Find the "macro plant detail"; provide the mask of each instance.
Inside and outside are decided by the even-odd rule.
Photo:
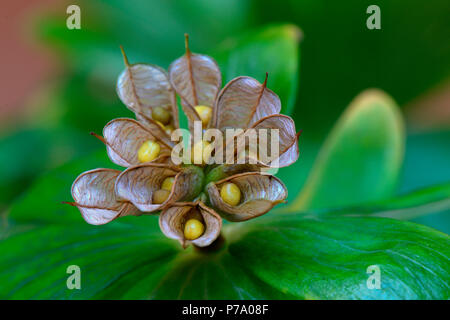
[[[135,113],[137,120],[122,118],[110,121],[103,130],[103,136],[91,133],[106,145],[108,155],[113,163],[126,168],[123,172],[110,169],[95,169],[83,173],[73,182],[72,193],[74,201],[71,205],[78,207],[84,219],[90,224],[101,225],[123,216],[159,213],[159,224],[162,231],[167,237],[178,240],[185,248],[191,243],[199,247],[209,246],[220,236],[223,218],[233,222],[244,221],[263,215],[287,198],[287,189],[280,179],[262,171],[273,166],[285,167],[295,162],[299,158],[298,137],[294,122],[289,116],[280,115],[281,103],[277,95],[267,87],[267,76],[262,84],[250,77],[242,76],[233,79],[221,90],[221,73],[217,64],[211,57],[191,52],[185,35],[186,53],[171,64],[168,73],[156,66],[147,64],[130,64],[121,46],[126,68],[119,77],[117,83],[117,93],[124,104]],[[215,137],[212,141],[187,139],[193,155],[177,166],[172,159],[174,143],[170,135],[179,128],[178,111],[176,95],[180,97],[182,108],[188,119],[188,126],[192,135],[197,121],[203,130],[216,129],[222,132],[231,129],[240,129],[240,133],[224,138]],[[251,130],[256,133],[268,131],[271,138],[270,146],[276,143],[279,151],[274,158],[259,157],[263,139],[259,136],[257,148],[250,142],[238,143]],[[220,152],[227,149],[229,145],[238,144],[238,149],[232,153],[232,164],[209,161]],[[272,137],[271,130],[276,130],[277,135]],[[218,159],[223,160],[222,152]]]
[[[65,23],[65,11],[43,16],[29,32],[38,33],[35,39],[53,52],[58,72],[21,96],[30,104],[23,118],[3,118],[0,151],[0,299],[239,299],[450,299],[450,166],[448,119],[444,116],[448,99],[436,99],[447,91],[448,62],[445,0],[433,0],[425,10],[419,1],[408,3],[408,14],[402,2],[379,3],[383,31],[366,29],[366,6],[358,1],[329,3],[326,7],[307,1],[168,1],[116,1],[80,0],[81,29],[69,30]],[[27,60],[6,42],[6,99],[15,95],[11,83],[32,81],[34,59],[40,54],[31,49]],[[248,112],[264,87],[261,114]],[[188,30],[192,51],[188,63],[183,35]],[[272,149],[275,140],[280,155],[273,159],[261,151]],[[304,129],[298,157],[298,131]],[[126,48],[126,56],[119,51],[119,43]],[[72,200],[75,207],[60,202]],[[410,19],[411,13],[424,19]],[[235,112],[243,104],[249,108]]]

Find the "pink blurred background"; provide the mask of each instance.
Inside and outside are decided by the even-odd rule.
[[[0,128],[21,116],[29,103],[29,99],[57,73],[58,65],[55,55],[38,43],[33,34],[33,23],[36,16],[45,11],[66,10],[62,2],[58,5],[56,0],[42,0],[36,1],[20,0],[2,1],[0,5],[0,34],[1,44],[0,58],[2,70],[5,76],[0,87]]]

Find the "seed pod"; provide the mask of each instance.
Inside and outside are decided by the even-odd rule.
[[[216,62],[209,56],[191,53],[186,34],[186,54],[170,64],[169,73],[156,66],[145,64],[130,64],[122,48],[126,68],[118,78],[117,93],[124,104],[136,114],[137,121],[130,119],[116,119],[107,124],[103,131],[103,137],[95,135],[107,145],[107,153],[113,162],[128,168],[121,173],[115,170],[99,169],[86,172],[78,177],[71,190],[76,202],[70,204],[78,207],[86,221],[92,224],[103,224],[123,215],[139,215],[144,213],[161,212],[159,222],[164,235],[177,240],[185,247],[191,243],[199,247],[213,244],[216,249],[221,241],[214,242],[220,235],[223,217],[231,221],[244,221],[264,214],[287,197],[287,191],[282,182],[273,176],[261,173],[264,169],[289,165],[297,160],[299,153],[294,123],[290,117],[278,115],[282,105],[277,95],[267,88],[267,73],[263,84],[250,77],[239,77],[232,80],[220,91],[221,74]],[[279,129],[280,155],[274,160],[271,145],[279,135],[275,132],[268,136],[267,154],[271,157],[266,159],[260,145],[265,141],[254,132],[262,129]],[[179,127],[176,91],[180,95],[182,109],[187,115],[191,138],[183,132],[172,132]],[[171,161],[172,148],[178,154],[184,151],[182,162]],[[228,128],[241,129],[232,136],[222,134]],[[198,166],[189,164],[189,154],[196,155]],[[192,136],[199,130],[205,135],[200,142]],[[182,139],[180,144],[171,141],[171,134]],[[234,162],[241,154],[240,161]]]
[[[127,57],[121,47],[126,67],[119,77],[117,83],[117,92],[119,97],[126,106],[136,114],[137,119],[145,123],[152,118],[152,109],[158,107],[162,107],[172,115],[170,121],[173,126],[178,127],[178,109],[177,107],[175,93],[169,81],[167,73],[161,68],[157,66],[148,64],[129,64]]]
[[[255,172],[249,173],[237,174],[217,182],[211,182],[206,186],[211,204],[224,218],[230,221],[242,221],[254,218],[261,215],[265,214],[277,204],[283,202],[287,197],[287,190],[283,183],[276,177]],[[237,185],[242,194],[240,204],[235,206],[227,204],[222,198],[220,194],[221,187],[225,184],[230,182]]]
[[[103,140],[106,145],[108,154],[111,160],[115,163],[124,167],[128,167],[139,164],[138,153],[139,149],[145,141],[155,141],[159,143],[161,149],[160,152],[160,156],[152,162],[164,162],[170,156],[171,150],[171,146],[167,140],[169,139],[165,132],[160,130],[158,125],[154,123],[154,129],[150,131],[150,127],[146,127],[134,119],[120,118],[110,121],[103,130]]]
[[[188,40],[188,36],[185,35],[186,39],[185,43],[186,49],[186,53],[171,64],[169,68],[169,76],[171,84],[181,98],[181,102],[184,112],[187,116],[189,121],[189,127],[192,131],[193,125],[193,121],[202,121],[194,107],[199,105],[210,106],[212,107],[215,99],[220,89],[222,80],[220,70],[215,61],[210,57],[205,55],[192,53],[189,48]]]
[[[75,202],[70,204],[78,207],[83,217],[89,224],[98,225],[105,224],[121,216],[134,215],[138,215],[142,214],[138,209],[129,202],[119,198],[114,191],[115,182],[120,173],[118,170],[106,169],[96,169],[82,173],[74,182],[72,186],[72,196]]]
[[[281,103],[279,97],[272,91],[266,87],[267,79],[267,74],[266,79],[263,84],[259,83],[256,79],[249,77],[239,77],[232,80],[222,89],[217,98],[214,108],[212,126],[220,130],[227,128],[236,128],[247,129],[256,122],[266,116],[279,113],[281,109]]]
[[[173,87],[179,95],[184,100],[192,106],[204,105],[205,106],[212,106],[221,86],[221,73],[217,64],[214,59],[206,55],[192,53],[189,48],[188,36],[186,33],[185,40],[186,53],[171,64],[169,68],[169,77]]]
[[[222,223],[220,216],[212,209],[208,207],[201,202],[196,203],[177,203],[173,206],[163,211],[160,216],[159,222],[161,230],[167,237],[178,240],[185,249],[191,243],[199,247],[204,247],[210,245],[220,234]],[[186,239],[184,233],[185,223],[190,219],[197,219],[204,225],[205,229],[202,235],[196,239],[192,240]]]
[[[176,201],[189,201],[199,193],[201,189],[203,174],[200,168],[192,166],[181,168],[163,164],[148,163],[131,167],[126,170],[117,178],[115,191],[119,196],[130,201],[140,210],[144,212],[152,212],[160,210]],[[169,177],[174,177],[174,184],[167,199],[162,203],[153,203],[153,197],[155,192],[161,189],[162,182]]]
[[[278,144],[279,142],[279,153],[278,162],[275,166],[276,161],[273,160],[269,163],[263,162],[264,164],[275,167],[286,167],[296,162],[299,156],[298,139],[300,133],[296,133],[294,120],[288,116],[279,114],[267,116],[261,119],[252,126],[258,133],[260,137],[259,130],[267,130],[268,134],[267,139],[267,149],[267,154],[270,153],[271,147],[271,142],[270,133],[272,129],[278,129],[279,135]]]

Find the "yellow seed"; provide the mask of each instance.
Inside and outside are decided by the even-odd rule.
[[[167,200],[168,196],[170,195],[170,191],[162,189],[159,189],[154,192],[152,201],[154,205],[155,204],[160,204]]]
[[[209,164],[209,161],[212,155],[212,152],[214,148],[214,145],[210,143],[206,143],[206,144],[203,149],[202,155],[203,161],[205,164]]]
[[[199,105],[200,106],[196,106],[195,109],[197,112],[199,116],[202,121],[202,125],[204,128],[207,127],[211,119],[212,115],[212,108],[207,106],[203,106]]]
[[[165,126],[165,132],[170,135],[171,135],[171,134],[174,130],[175,129],[173,125],[169,124]]]
[[[203,164],[208,163],[208,161],[211,156],[212,146],[209,142],[202,140],[194,144],[194,146],[192,150],[191,157],[192,163],[197,164]]]
[[[138,160],[143,163],[145,162],[149,162],[153,160],[159,156],[160,152],[160,145],[156,142],[149,140],[142,144],[138,151]]]
[[[233,183],[225,183],[222,187],[220,191],[221,198],[222,198],[224,202],[232,206],[236,206],[240,202],[241,196],[241,192],[237,185]]]
[[[169,191],[171,191],[174,181],[174,177],[168,177],[167,179],[166,177],[161,186],[161,189]]]
[[[187,240],[194,240],[200,237],[204,232],[205,227],[204,227],[203,223],[196,219],[189,219],[185,224],[184,231],[184,235]]]
[[[159,121],[155,120],[155,122],[164,130],[167,128],[163,125],[165,124],[163,124]]]
[[[156,107],[152,109],[152,119],[153,119],[160,122],[164,125],[168,124],[168,123],[170,119],[170,112],[166,109],[162,107]]]

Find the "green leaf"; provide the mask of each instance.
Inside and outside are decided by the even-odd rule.
[[[337,210],[324,210],[314,213],[322,215],[336,215],[341,216],[345,215],[349,216],[362,215],[366,215],[391,218],[403,220],[407,220],[428,226],[436,229],[447,234],[450,234],[450,184],[448,183],[422,189],[386,200],[352,207],[348,207]]]
[[[97,295],[96,298],[139,299],[213,299],[217,300],[224,299],[238,300],[247,299],[286,299],[292,297],[273,288],[248,272],[239,265],[238,261],[225,250],[209,255],[202,254],[191,250],[187,252],[182,252],[165,268],[166,274],[160,274],[156,282],[147,281],[156,277],[151,270],[146,271],[148,276],[143,275],[146,270],[137,270],[110,285],[107,290]]]
[[[268,87],[280,96],[282,104],[281,114],[291,114],[294,106],[297,90],[299,62],[299,43],[301,36],[301,31],[294,25],[268,26],[253,32],[247,33],[238,37],[229,39],[213,55],[217,60],[223,74],[223,81],[227,82],[236,77],[243,75],[253,77],[263,83],[264,77],[267,71],[269,75],[268,82]]]
[[[294,211],[335,207],[356,204],[383,199],[391,196],[396,185],[403,158],[404,146],[404,130],[402,117],[393,101],[381,91],[373,90],[368,90],[359,95],[344,113],[331,132],[320,152],[302,191],[286,210]]]
[[[429,226],[447,234],[450,234],[450,183],[447,183],[422,189],[412,192],[387,200],[371,203],[350,208],[344,208],[341,210],[324,210],[318,214],[347,215],[369,215],[382,217],[386,217],[403,220],[408,220]]]
[[[440,281],[444,269],[448,278],[448,236],[422,226],[384,218],[343,216],[362,214],[384,215],[385,210],[405,207],[405,211],[426,207],[449,197],[449,186],[435,187],[385,202],[380,202],[377,209],[368,211],[348,209],[343,212],[337,211],[339,218],[331,216],[310,217],[298,214],[270,214],[247,223],[228,224],[223,228],[228,245],[216,253],[208,254],[200,253],[190,248],[183,252],[177,242],[165,238],[159,230],[157,216],[125,217],[103,226],[92,226],[85,224],[76,208],[60,204],[61,199],[68,199],[71,181],[82,171],[95,166],[107,164],[108,160],[102,152],[58,169],[38,181],[23,200],[16,203],[11,209],[11,216],[14,227],[1,231],[6,240],[0,241],[0,266],[1,298],[70,299],[205,299],[370,298],[448,298],[448,290]],[[367,290],[365,283],[368,277],[366,270],[370,264],[379,264],[382,274],[383,291]],[[66,270],[69,265],[79,265],[82,271],[82,290],[67,290],[66,283],[68,276]],[[295,265],[299,270],[288,269]],[[408,269],[402,269],[406,261]]]
[[[224,250],[212,255],[207,255],[194,251],[192,247],[184,252],[177,242],[164,237],[158,228],[158,217],[152,216],[129,217],[108,225],[99,227],[83,225],[41,227],[14,234],[0,243],[0,280],[2,284],[0,291],[0,298],[17,299],[179,299],[254,299],[285,298],[290,297],[269,286],[240,267],[237,261]],[[69,265],[78,265],[81,271],[81,290],[67,290],[66,282],[69,275],[66,271]]]
[[[277,299],[281,298],[332,299],[449,299],[449,237],[429,228],[407,222],[375,217],[353,218],[319,218],[296,214],[270,216],[242,224],[228,224],[224,233],[229,244],[214,253],[199,252],[191,247],[183,252],[177,242],[164,238],[159,230],[157,216],[126,217],[105,226],[92,226],[78,224],[32,228],[10,236],[0,243],[0,268],[0,298],[15,299],[177,299]],[[65,284],[69,276],[66,271],[69,265],[78,265],[81,271],[81,290],[69,290]],[[365,284],[369,276],[366,272],[369,265],[378,265],[381,271],[381,290],[369,290]]]
[[[410,220],[421,216],[439,213],[446,211],[450,209],[450,183],[447,183],[422,189],[394,197],[387,200],[379,201],[350,207],[346,207],[339,209],[329,209],[319,210],[314,213],[322,215],[357,215],[368,215],[392,218],[403,220]]]
[[[0,208],[8,203],[19,194],[24,191],[24,189],[31,181],[44,172],[74,158],[87,154],[98,148],[99,143],[89,136],[71,128],[62,128],[58,127],[45,129],[41,128],[32,128],[19,130],[8,135],[0,140],[0,177]]]
[[[450,237],[432,229],[408,222],[384,218],[366,217],[357,217],[319,218],[296,214],[286,214],[258,220],[248,224],[239,240],[229,246],[229,252],[245,266],[247,270],[267,283],[283,292],[305,299],[448,299],[450,295],[449,281]],[[367,274],[367,267],[377,265],[380,269],[381,290],[367,289],[367,280],[371,274]]]
[[[0,242],[0,266],[1,298],[69,299],[117,299],[121,298],[144,299],[207,299],[351,298],[444,298],[449,291],[439,291],[441,270],[448,268],[448,237],[428,228],[413,224],[382,218],[329,217],[313,218],[297,214],[281,215],[273,214],[247,223],[229,224],[223,229],[228,245],[216,253],[207,254],[197,252],[191,248],[183,252],[177,242],[165,238],[159,230],[157,216],[125,217],[104,226],[92,226],[85,224],[76,208],[61,205],[59,200],[68,198],[71,181],[83,170],[109,163],[103,151],[94,155],[58,169],[39,180],[23,200],[17,202],[11,209],[11,216],[14,227],[3,230],[4,240]],[[364,285],[368,275],[364,272],[369,264],[379,264],[387,288],[381,292],[365,289]],[[66,270],[69,265],[79,265],[82,271],[82,290],[68,290],[66,286],[67,275]],[[420,201],[436,201],[447,196],[449,187],[420,192]],[[417,205],[419,201],[408,195],[392,202],[391,207]],[[402,259],[413,259],[404,272]],[[300,271],[294,271],[285,268],[298,264]],[[288,264],[284,259],[294,259],[296,264]],[[427,269],[435,274],[427,279]],[[424,282],[424,290],[417,289]]]
[[[405,158],[403,166],[403,170],[399,188],[399,192],[408,192],[432,185],[440,184],[441,185],[433,188],[439,189],[445,187],[445,183],[450,181],[450,148],[448,147],[450,142],[450,130],[442,130],[438,130],[410,133],[407,137]],[[412,221],[429,226],[446,233],[450,235],[450,210],[438,210],[434,209],[429,211],[426,215],[417,215]]]
[[[25,299],[82,299],[91,298],[134,269],[141,268],[140,278],[132,280],[134,284],[138,283],[147,275],[146,281],[150,281],[150,275],[157,277],[159,272],[164,268],[177,251],[175,243],[161,236],[157,224],[141,226],[131,224],[117,223],[104,228],[85,225],[58,227],[53,226],[38,228],[9,238],[0,243],[2,254],[0,265],[0,280],[3,284],[0,293],[1,298]],[[70,265],[77,265],[81,268],[82,290],[67,290],[66,281],[69,275],[65,272]]]
[[[449,146],[450,140],[450,130],[436,130],[431,131],[411,133],[407,136],[405,157],[402,175],[399,188],[401,192],[407,192],[435,184],[441,184],[450,181],[450,150]]]
[[[62,203],[62,201],[72,201],[70,190],[73,182],[79,174],[90,169],[101,168],[119,168],[109,160],[106,154],[106,149],[102,150],[68,163],[45,174],[38,178],[24,194],[21,198],[17,200],[11,208],[8,217],[12,224],[24,223],[29,224],[68,224],[76,222],[84,222],[79,212],[73,208]]]
[[[435,214],[429,215],[419,216],[411,220],[412,221],[416,223],[424,225],[435,229],[450,235],[450,210],[443,210]]]

